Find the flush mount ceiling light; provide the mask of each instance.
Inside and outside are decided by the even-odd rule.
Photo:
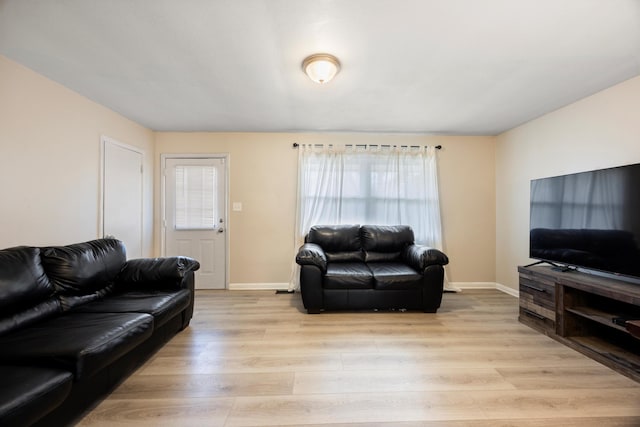
[[[334,78],[340,68],[340,64],[338,60],[335,56],[328,54],[315,54],[309,56],[303,60],[302,68],[309,78],[315,82],[321,84],[327,83]]]

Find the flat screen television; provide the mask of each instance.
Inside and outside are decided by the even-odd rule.
[[[530,257],[568,269],[578,269],[620,277],[640,284],[640,163],[630,165],[532,180],[530,192]]]

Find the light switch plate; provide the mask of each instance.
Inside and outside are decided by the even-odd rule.
[[[242,203],[240,202],[233,202],[232,206],[232,210],[235,211],[242,211]]]

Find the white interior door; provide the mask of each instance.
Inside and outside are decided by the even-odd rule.
[[[106,138],[102,138],[103,157],[102,204],[102,236],[114,236],[125,243],[128,258],[138,258],[142,256],[143,227],[142,223],[143,215],[143,153],[127,146]]]
[[[200,289],[226,289],[226,249],[227,245],[226,230],[226,186],[226,169],[225,158],[168,158],[164,158],[164,251],[166,256],[189,256],[199,261],[201,266],[196,273],[196,287]]]

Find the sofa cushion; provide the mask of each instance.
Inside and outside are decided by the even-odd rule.
[[[411,227],[404,225],[386,226],[364,225],[361,228],[362,247],[367,252],[385,252],[390,253],[401,252],[404,247],[414,243],[414,234]]]
[[[374,262],[392,262],[397,261],[401,259],[401,252],[397,251],[398,252],[378,252],[366,251],[365,254],[365,262],[369,263]]]
[[[61,312],[60,304],[54,295],[54,288],[45,273],[40,258],[40,249],[32,247],[18,247],[0,250],[0,335],[21,328],[55,315]]]
[[[21,311],[11,314],[0,316],[0,335],[29,326],[38,322],[46,321],[46,319],[59,315],[62,311],[60,301],[53,297],[36,304]]]
[[[151,336],[153,329],[153,318],[150,314],[132,313],[68,313],[11,333],[0,336],[0,362],[11,363],[26,363],[43,366],[56,367],[68,370],[74,374],[76,380],[91,376],[135,347]]]
[[[311,227],[306,239],[307,243],[314,243],[319,245],[326,252],[352,252],[361,250],[360,233],[360,229],[359,225],[317,225]]]
[[[374,289],[382,290],[396,290],[415,289],[421,286],[423,282],[423,276],[407,265],[403,263],[393,262],[369,263],[368,265],[372,272],[373,276]]]
[[[57,407],[67,396],[71,389],[73,375],[67,371],[31,366],[19,366],[5,365],[0,367],[0,378],[2,378],[2,387],[0,387],[0,426],[21,426],[30,425]]]
[[[75,295],[87,295],[112,284],[126,262],[126,255],[124,245],[121,241],[114,239],[98,239],[91,241],[64,246],[47,247],[42,249],[41,253],[42,263],[47,274],[51,279],[57,291],[62,294]]]
[[[365,260],[365,256],[364,252],[360,251],[338,252],[324,252],[328,262],[361,262]]]
[[[367,265],[361,262],[347,262],[343,263],[328,263],[327,270],[323,283],[323,287],[327,289],[371,289],[373,286],[373,275]]]
[[[152,290],[146,291],[129,291],[111,295],[105,299],[78,306],[73,312],[90,313],[146,313],[154,316],[154,327],[157,328],[165,323],[189,305],[191,295],[189,291],[185,289],[173,291]]]
[[[6,315],[14,313],[35,305],[51,297],[54,292],[54,288],[44,270],[40,258],[40,249],[32,247],[18,247],[0,250],[0,313]]]

